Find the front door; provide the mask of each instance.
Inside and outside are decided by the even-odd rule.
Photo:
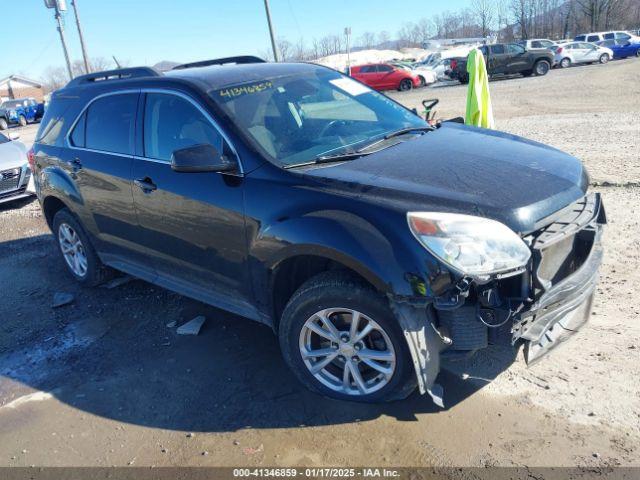
[[[243,178],[234,175],[211,172],[199,173],[181,173],[173,171],[170,164],[172,154],[175,150],[199,144],[211,144],[220,152],[231,155],[229,146],[204,110],[191,98],[180,93],[167,91],[166,93],[143,93],[142,106],[141,141],[133,167],[133,194],[136,212],[141,230],[139,238],[158,273],[158,283],[176,291],[240,314],[252,316],[250,312],[242,310],[248,308],[251,292],[247,276],[247,253],[243,207]]]

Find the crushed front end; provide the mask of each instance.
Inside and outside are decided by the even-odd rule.
[[[532,252],[526,265],[516,270],[483,278],[451,277],[451,282],[443,282],[440,292],[430,298],[426,306],[417,303],[393,301],[394,308],[406,335],[416,368],[420,390],[441,397],[441,388],[434,384],[441,357],[464,355],[486,348],[493,344],[511,345],[514,349],[522,346],[526,362],[532,364],[575,332],[588,320],[603,254],[601,239],[606,217],[600,194],[592,192],[556,213],[538,222],[533,231],[520,236]]]

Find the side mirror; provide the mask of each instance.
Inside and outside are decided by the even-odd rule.
[[[8,135],[9,139],[12,141],[14,141],[20,139],[20,135],[19,133],[11,132]]]
[[[237,170],[237,163],[219,152],[215,147],[209,144],[199,144],[174,151],[171,158],[171,167],[173,171],[186,173],[207,172],[231,172]]]

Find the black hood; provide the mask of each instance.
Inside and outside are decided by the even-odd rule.
[[[554,148],[509,134],[446,122],[441,128],[375,153],[347,162],[312,167],[304,173],[317,179],[324,187],[400,210],[429,211],[447,211],[482,216],[500,221],[516,231],[523,233],[533,230],[539,220],[561,209],[584,195],[588,185],[587,173],[579,160]]]

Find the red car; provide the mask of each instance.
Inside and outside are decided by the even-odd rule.
[[[391,65],[390,64],[368,64],[351,67],[351,76],[356,79],[377,90],[382,90],[397,89],[401,91],[411,90],[414,87],[419,87],[421,83],[418,77],[413,75],[407,71]]]

